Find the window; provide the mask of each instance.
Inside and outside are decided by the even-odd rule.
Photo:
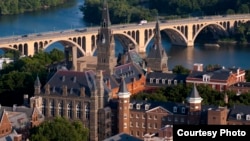
[[[155,114],[154,116],[154,120],[157,120],[157,116]]]
[[[45,109],[46,105],[46,101],[47,100],[43,99],[42,104],[42,114],[45,115],[46,107]]]
[[[54,116],[54,101],[53,99],[50,103],[50,115],[53,116]]]
[[[133,123],[131,121],[130,123],[130,127],[133,127]]]
[[[142,106],[140,104],[136,104],[136,109],[139,110],[140,110],[140,106]]]
[[[175,122],[178,122],[178,118],[176,116],[175,118]]]
[[[136,114],[136,118],[139,118],[139,116],[140,115]]]
[[[171,121],[171,117],[168,117],[168,121]]]
[[[154,123],[154,128],[157,129],[157,123]]]
[[[246,120],[250,120],[250,115],[248,115],[250,114],[246,115]]]
[[[77,104],[76,107],[76,117],[80,119],[81,117],[81,110],[80,112],[81,108],[80,104]]]
[[[177,85],[177,80],[174,80],[174,85]]]
[[[162,79],[162,84],[165,84],[165,79]]]
[[[127,113],[124,113],[124,119],[127,119]]]
[[[241,120],[241,114],[237,114],[237,120]]]
[[[133,105],[134,104],[130,103],[130,109],[133,109]]]
[[[145,110],[149,110],[149,104],[146,104],[145,106]]]
[[[148,128],[152,128],[152,127],[151,123],[148,123]]]
[[[85,118],[88,119],[90,118],[90,109],[89,104],[86,104],[85,107]]]
[[[137,132],[137,136],[140,136],[140,132],[138,130]]]
[[[168,80],[168,85],[171,85],[171,80]]]
[[[72,118],[72,104],[70,102],[67,106],[67,114],[69,118]]]
[[[145,119],[145,115],[143,113],[142,118],[143,119]]]
[[[139,125],[138,122],[136,122],[136,126],[138,129]]]
[[[150,83],[153,83],[154,78],[150,78]]]
[[[185,107],[182,107],[182,113],[185,113]]]
[[[62,103],[58,103],[59,116],[63,116],[63,104]]]
[[[130,114],[130,118],[133,118],[133,114]]]
[[[177,107],[173,107],[173,112],[177,113],[175,112],[177,112]]]
[[[148,115],[148,119],[151,119],[152,118],[151,115]]]
[[[124,128],[127,128],[127,123],[124,123]]]
[[[142,123],[142,128],[145,128],[145,123]]]
[[[156,84],[160,83],[159,82],[159,79],[156,79]]]

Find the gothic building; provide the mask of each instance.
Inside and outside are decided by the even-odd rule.
[[[147,67],[151,69],[152,71],[161,72],[168,72],[168,63],[167,65],[168,58],[166,53],[162,46],[161,37],[159,22],[157,19],[156,25],[154,31],[154,42],[151,48],[150,49],[149,53],[146,59],[147,63]]]

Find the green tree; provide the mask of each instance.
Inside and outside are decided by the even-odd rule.
[[[84,127],[82,123],[79,121],[75,121],[71,122],[64,118],[58,117],[53,120],[49,121],[46,121],[37,127],[32,128],[30,132],[31,134],[30,140],[33,141],[87,141],[88,137],[88,129]]]
[[[174,72],[172,73],[181,74],[189,74],[190,72],[190,70],[186,68],[182,67],[184,66],[178,65],[174,67],[172,71]]]

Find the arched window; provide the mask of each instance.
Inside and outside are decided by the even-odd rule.
[[[76,106],[76,117],[80,119],[81,117],[81,106],[82,105],[78,104]]]
[[[85,107],[85,118],[88,119],[90,118],[90,109],[89,104],[86,104]]]
[[[51,102],[50,100],[50,105],[49,106],[50,110],[50,114],[51,116],[55,116],[54,113],[54,100],[52,100]]]
[[[67,114],[69,118],[72,118],[72,104],[70,102],[67,106]]]
[[[63,116],[63,105],[60,101],[58,104],[59,116]]]
[[[46,109],[46,99],[43,99],[42,104],[42,114],[45,115]]]

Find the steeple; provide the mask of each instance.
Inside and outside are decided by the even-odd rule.
[[[98,33],[97,50],[97,70],[102,70],[106,73],[111,74],[113,73],[113,70],[116,65],[115,50],[115,46],[114,37],[112,32],[110,28],[109,30],[109,27],[111,24],[109,16],[109,11],[107,2],[104,0],[103,4],[102,17],[102,21],[101,26]]]
[[[166,53],[162,46],[161,39],[160,27],[158,17],[157,19],[154,32],[154,42],[150,49],[149,53],[147,57],[147,67],[151,68],[152,71],[168,72],[168,67],[167,62],[168,58]]]
[[[38,74],[34,83],[34,94],[36,95],[40,94],[41,90],[41,85],[40,80],[38,76]]]
[[[189,96],[190,97],[187,97],[188,104],[189,103],[201,103],[202,99],[203,100],[199,94],[198,90],[197,89],[195,84],[193,84],[193,88]]]
[[[108,28],[111,24],[109,15],[109,11],[108,7],[107,0],[104,0],[103,3],[102,18],[102,28]]]
[[[123,76],[121,79],[121,81],[118,92],[118,97],[123,95],[127,95],[130,96],[130,93],[127,88],[126,82],[125,81]]]

